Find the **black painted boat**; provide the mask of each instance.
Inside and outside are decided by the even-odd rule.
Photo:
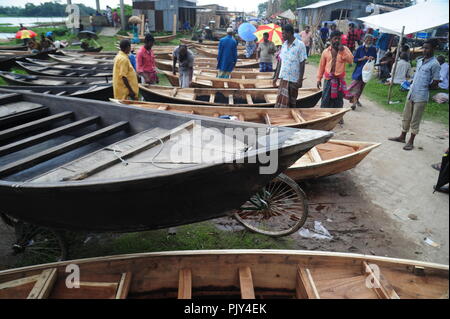
[[[24,51],[28,50],[28,47],[24,45],[0,45],[0,50],[15,50]]]
[[[279,128],[253,123],[216,119],[195,115],[180,114],[97,101],[32,93],[22,93],[0,89],[0,191],[2,212],[27,222],[52,228],[79,231],[137,231],[164,228],[197,222],[227,215],[230,210],[239,207],[280,173],[285,170],[315,145],[326,142],[333,134],[328,132]]]
[[[9,72],[0,72],[0,77],[4,79],[9,85],[24,86],[76,86],[85,85],[83,86],[92,85],[100,85],[104,84],[111,83],[111,79],[108,77],[103,78],[97,77],[65,77],[51,76],[33,75],[21,74]]]
[[[66,67],[60,66],[41,66],[36,64],[25,62],[20,61],[16,61],[17,65],[29,73],[32,74],[48,76],[65,76],[74,77],[78,76],[83,77],[112,77],[112,69],[103,70],[100,68],[91,67],[77,68]]]
[[[0,86],[0,89],[5,89],[10,90],[30,92],[47,94],[61,96],[67,96],[86,99],[90,99],[103,101],[107,101],[113,97],[113,91],[112,84],[103,84],[99,85],[85,85],[53,86]]]
[[[11,69],[15,64],[15,59],[14,57],[6,56],[1,56],[0,54],[0,70],[6,71]]]
[[[113,60],[108,59],[108,60],[95,59],[91,59],[82,57],[69,57],[61,56],[59,59],[57,55],[48,55],[53,60],[43,60],[28,58],[27,61],[38,65],[51,67],[64,68],[64,69],[71,68],[94,68],[97,70],[112,70],[113,66]]]

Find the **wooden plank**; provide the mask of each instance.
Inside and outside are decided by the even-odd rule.
[[[317,289],[309,269],[298,266],[297,271],[296,297],[299,299],[320,299],[320,297]]]
[[[126,272],[128,273],[123,273],[120,281],[119,284],[116,295],[116,299],[126,299],[128,295],[131,285],[132,273],[130,272]]]
[[[54,95],[58,96],[61,96],[67,93],[66,91],[62,91],[60,92]]]
[[[382,275],[381,272],[375,273],[368,263],[364,260],[362,263],[363,274],[367,274],[371,279],[371,283],[373,286],[373,288],[380,299],[400,299],[400,298],[393,287]]]
[[[0,105],[4,105],[9,103],[16,102],[22,99],[22,95],[18,93],[8,93],[0,96]]]
[[[313,162],[315,163],[319,163],[323,160],[322,159],[316,147],[313,147],[308,153],[308,154]]]
[[[264,97],[266,103],[271,103],[271,102],[267,94],[265,94]]]
[[[306,122],[306,121],[297,110],[291,110],[291,113],[293,117],[298,123],[302,123]]]
[[[162,106],[158,107],[158,110],[167,110],[168,108],[168,106]]]
[[[35,284],[28,296],[27,299],[46,299],[50,294],[53,288],[57,278],[57,270],[58,269],[54,268],[44,270]]]
[[[213,93],[214,94],[210,94],[209,104],[210,103],[214,103],[215,98],[215,94]]]
[[[171,93],[171,96],[174,97],[175,97],[178,91],[178,88],[174,88]]]
[[[1,131],[0,132],[0,141],[6,140],[34,130],[48,126],[55,122],[63,120],[69,118],[73,116],[73,112],[69,111],[68,112],[64,112],[43,118],[30,122],[17,126]]]
[[[268,113],[265,113],[264,115],[264,119],[267,125],[271,125],[271,121]]]
[[[147,150],[161,143],[160,140],[165,141],[175,134],[179,133],[181,131],[194,127],[196,121],[190,121],[162,134],[154,139],[152,139],[141,145],[121,154],[121,158],[116,158],[110,159],[98,165],[87,170],[72,176],[63,179],[63,181],[69,181],[82,180],[99,172],[106,169],[127,158]]]
[[[47,114],[48,114],[49,108],[44,106],[36,108],[33,109],[15,113],[10,115],[4,116],[0,118],[0,128],[15,123],[28,120],[29,119],[38,118]]]
[[[92,124],[98,121],[101,118],[98,116],[94,116],[88,118],[59,127],[49,131],[44,132],[40,134],[29,137],[0,147],[0,156],[14,152],[25,148],[64,134],[75,130]]]
[[[228,97],[229,103],[230,105],[234,105],[234,98],[232,94],[231,93]]]
[[[252,98],[252,96],[250,94],[246,94],[246,98],[247,102],[249,105],[253,105],[254,104]]]
[[[252,276],[250,267],[246,266],[248,267],[240,267],[239,270],[239,275],[241,294],[241,298],[244,299],[255,299],[255,295],[254,290]]]
[[[243,113],[239,113],[238,116],[239,120],[241,121],[245,121],[245,117],[244,117]]]
[[[31,276],[14,280],[12,281],[1,283],[0,284],[0,290],[4,289],[8,289],[17,287],[25,285],[30,283],[35,282],[40,278],[40,275],[33,275],[35,276]]]
[[[179,276],[178,295],[178,299],[191,299],[192,297],[192,274],[190,269],[181,269],[179,272]]]
[[[11,175],[25,169],[29,168],[65,153],[69,152],[77,148],[90,143],[98,139],[108,136],[125,128],[128,124],[128,122],[122,121],[88,134],[51,148],[6,165],[0,167],[0,177]]]

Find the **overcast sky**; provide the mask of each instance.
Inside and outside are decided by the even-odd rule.
[[[196,2],[200,5],[215,3],[229,8],[231,10],[235,10],[256,11],[258,4],[263,2],[266,0],[203,0],[199,0]],[[32,1],[28,0],[0,0],[0,6],[23,6],[27,3],[31,2],[37,4],[50,1],[51,0],[36,0]],[[100,0],[101,9],[105,9],[106,5],[114,6],[120,2],[119,0]],[[72,0],[72,3],[82,3],[88,6],[95,8],[96,2],[95,0]],[[132,0],[125,0],[125,4],[132,4]],[[66,3],[66,0],[60,0],[59,3]]]

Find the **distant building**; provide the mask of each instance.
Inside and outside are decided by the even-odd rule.
[[[323,1],[320,1],[307,6],[303,7],[297,9],[299,25],[316,25],[323,21],[345,20],[345,19],[353,21],[360,17],[365,17],[374,13],[381,13],[395,10],[398,8],[407,6],[411,4],[411,1],[404,0],[404,1],[399,0],[395,1],[386,0],[382,1],[376,1],[376,6],[373,1],[367,0],[327,0]]]
[[[177,30],[181,29],[186,21],[188,21],[192,27],[197,23],[197,0],[133,0],[133,15],[139,16],[144,14],[149,24],[150,31],[172,31],[174,26],[174,15],[177,15]]]
[[[216,28],[224,28],[228,27],[231,23],[233,18],[240,17],[244,17],[244,12],[236,11],[228,11],[228,8],[215,4],[208,5],[198,6],[197,13],[197,21],[199,26],[205,25],[207,26],[213,23]]]

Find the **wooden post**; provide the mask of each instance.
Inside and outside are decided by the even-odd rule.
[[[403,26],[402,31],[397,48],[395,60],[394,68],[391,76],[391,80],[389,88],[388,97],[388,104],[390,104],[391,100],[392,89],[393,85],[393,81],[396,74],[397,65],[398,63],[398,59],[401,48],[401,44],[404,36],[405,26]]]
[[[96,0],[96,9],[99,13],[100,11],[100,0]]]
[[[125,30],[126,28],[127,23],[126,23],[125,19],[124,4],[124,0],[120,0],[120,10],[121,24],[122,30]]]
[[[177,31],[177,14],[174,14],[173,19],[173,35],[176,35]]]

